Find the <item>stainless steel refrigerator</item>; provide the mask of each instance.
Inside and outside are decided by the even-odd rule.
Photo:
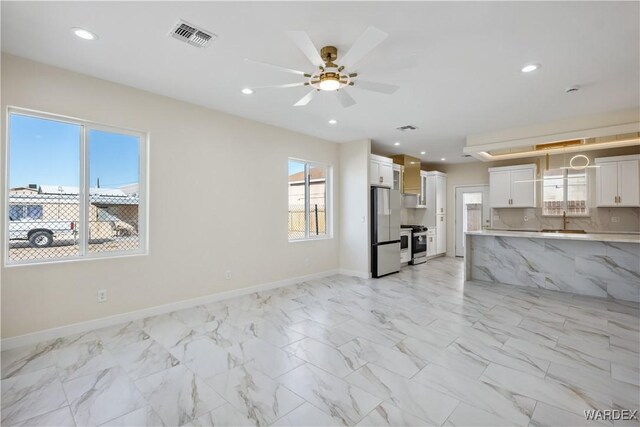
[[[401,196],[399,191],[381,187],[371,187],[371,216],[372,220],[371,239],[371,256],[372,276],[376,278],[400,271],[400,218]]]

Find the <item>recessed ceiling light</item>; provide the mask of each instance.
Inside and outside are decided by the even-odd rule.
[[[73,33],[78,37],[87,40],[93,40],[97,38],[97,35],[85,29],[81,28],[72,28]]]
[[[244,94],[247,95],[253,94],[255,92],[252,89],[248,88],[244,88],[240,91]]]
[[[442,161],[443,161],[447,160],[444,158],[439,159]]]
[[[328,120],[328,123],[332,125],[333,125],[337,124],[337,120],[333,119],[329,119],[331,120]]]
[[[540,66],[541,65],[535,64],[529,64],[527,65],[526,65],[520,70],[524,73],[529,73],[537,70]]]
[[[425,155],[426,153],[426,151],[421,151],[420,153],[421,155]]]
[[[394,142],[395,147],[396,146],[399,146],[400,144],[400,142]]]

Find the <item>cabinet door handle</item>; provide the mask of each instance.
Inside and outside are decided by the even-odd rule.
[[[383,183],[384,177],[382,176],[379,177],[379,182],[382,183]]]
[[[621,196],[618,196],[618,203],[621,203]]]

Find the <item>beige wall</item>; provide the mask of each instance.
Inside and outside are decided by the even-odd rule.
[[[2,153],[5,153],[5,113],[8,105],[76,117],[110,125],[150,131],[150,182],[149,255],[145,256],[2,268],[2,338],[8,337],[258,284],[335,269],[339,266],[338,229],[334,224],[334,239],[289,244],[287,237],[287,160],[289,156],[327,163],[333,167],[334,211],[339,212],[339,148],[336,144],[94,78],[7,55],[2,55]],[[109,302],[96,304],[96,290],[108,288]],[[184,203],[188,203],[193,216],[185,219]],[[225,280],[225,270],[232,270],[232,280]]]
[[[422,170],[437,170],[447,173],[447,256],[454,256],[455,248],[455,187],[461,185],[489,184],[489,175],[488,168],[493,167],[536,163],[535,157],[496,162],[477,162],[454,164],[422,164]],[[634,146],[604,150],[596,150],[584,152],[593,164],[594,158],[601,157],[614,156],[640,153],[640,147]],[[572,155],[566,155],[559,154],[550,156],[550,168],[557,168],[568,163]],[[590,205],[595,205],[595,172],[591,172],[589,181],[590,191]],[[540,206],[541,191],[537,191],[538,202],[536,206]],[[545,167],[544,159],[541,159],[541,168]]]
[[[340,144],[340,179],[341,183],[340,218],[341,229],[340,244],[341,251],[340,258],[340,268],[350,273],[365,277],[369,277],[370,267],[370,239],[369,226],[370,222],[369,205],[370,194],[369,185],[369,158],[371,147],[370,139],[348,143]]]

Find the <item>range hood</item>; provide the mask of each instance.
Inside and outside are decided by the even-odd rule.
[[[402,184],[403,194],[408,194],[419,195],[421,191],[421,186],[420,169],[421,171],[420,159],[412,156],[402,154],[400,155],[396,155],[391,157],[394,163],[404,166],[402,177],[403,186]]]

